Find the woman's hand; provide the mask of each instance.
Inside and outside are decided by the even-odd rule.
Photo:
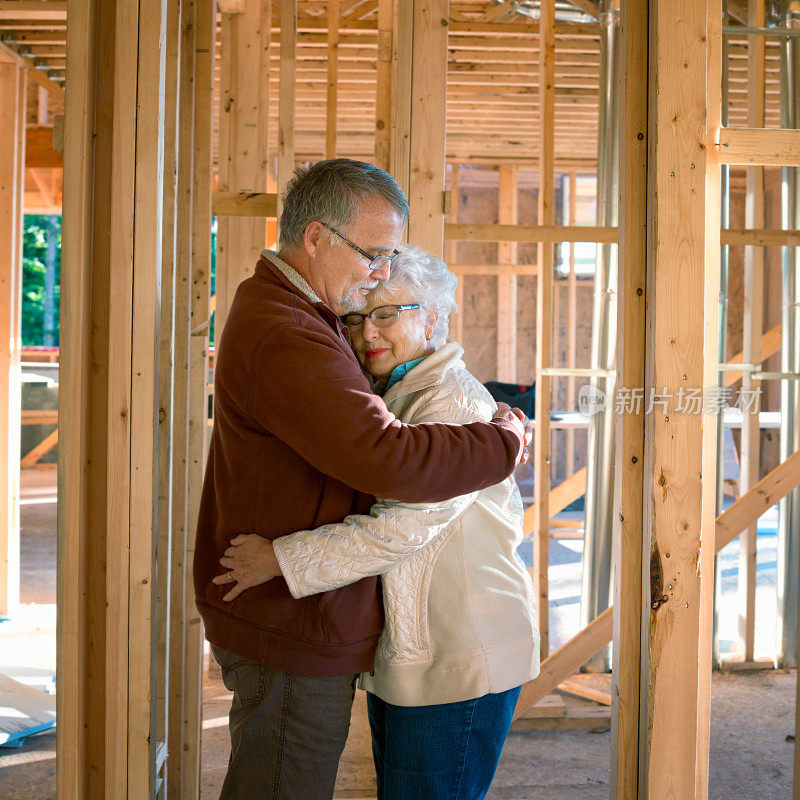
[[[266,582],[282,574],[274,550],[272,542],[256,534],[241,534],[231,540],[231,545],[219,563],[229,571],[212,579],[214,584],[221,585],[237,583],[223,598],[224,601],[231,601],[246,589]]]

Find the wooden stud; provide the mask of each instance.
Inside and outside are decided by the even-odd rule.
[[[167,797],[181,797],[185,770],[194,775],[196,753],[185,747],[185,720],[188,697],[185,664],[187,650],[186,601],[186,586],[191,577],[187,572],[187,541],[189,525],[187,499],[188,491],[187,470],[188,460],[190,315],[192,288],[192,239],[193,233],[195,65],[197,8],[193,0],[181,0],[179,85],[176,176],[174,302],[173,364],[171,472],[170,604],[168,694],[167,767]]]
[[[61,411],[71,422],[60,431],[59,603],[69,622],[59,625],[59,674],[66,688],[59,691],[59,793],[73,797],[126,798],[149,796],[155,789],[156,756],[153,659],[158,645],[153,614],[156,589],[154,562],[157,530],[158,432],[157,377],[163,162],[166,6],[163,0],[120,1],[77,5],[70,30],[71,99],[66,122],[65,167],[70,184],[67,191],[63,261],[64,288],[62,326]]]
[[[222,15],[221,44],[219,175],[219,190],[224,198],[253,197],[267,190],[267,159],[269,91],[269,54],[270,6],[258,0],[248,0],[242,13]],[[224,216],[218,220],[215,331],[217,340],[222,333],[230,305],[240,282],[251,275],[266,243],[266,231],[263,219]]]
[[[497,280],[497,380],[512,383],[516,382],[517,338],[517,279],[515,275],[500,275]],[[517,166],[505,164],[499,167],[499,178],[498,199],[499,203],[498,222],[505,225],[517,225],[518,219]],[[499,242],[498,247],[498,263],[516,265],[518,249],[516,242]]]
[[[682,388],[712,386],[717,384],[717,313],[719,286],[719,185],[718,152],[714,146],[720,122],[721,10],[719,1],[699,5],[691,0],[658,0],[655,9],[651,71],[655,83],[650,93],[651,115],[657,126],[653,144],[648,212],[653,220],[647,278],[648,386],[664,387],[668,396],[676,397]],[[673,413],[650,413],[645,424],[644,477],[651,489],[643,517],[650,542],[650,586],[642,598],[643,613],[649,614],[648,679],[643,682],[648,715],[649,741],[645,742],[648,796],[654,800],[673,796],[707,799],[714,556],[716,425],[708,415]],[[698,80],[686,81],[686,74],[696,75]]]
[[[0,155],[0,455],[0,579],[0,616],[14,615],[19,605],[20,575],[19,473],[20,428],[20,323],[22,240],[25,152],[26,81],[27,69],[15,61],[0,59],[0,135],[6,144]]]
[[[392,100],[393,96],[392,83],[393,35],[395,17],[394,0],[379,0],[378,9],[378,44],[376,84],[375,160],[375,164],[385,170],[391,170],[391,142],[393,118],[392,111]]]
[[[157,713],[154,706],[156,682],[156,650],[158,623],[165,620],[156,610],[157,595],[155,554],[158,536],[159,434],[158,366],[161,307],[162,211],[164,172],[166,45],[167,3],[162,0],[139,0],[139,23],[138,83],[140,95],[136,108],[135,191],[136,201],[132,267],[135,278],[131,283],[130,386],[130,508],[128,578],[129,587],[127,645],[128,692],[127,701],[128,764],[126,789],[128,798],[150,798],[155,794],[156,730]],[[141,86],[152,92],[152,100],[148,103],[141,98]]]
[[[537,311],[536,385],[534,451],[534,499],[537,509],[533,535],[535,580],[541,655],[543,661],[549,654],[549,597],[548,582],[549,550],[550,436],[549,416],[551,401],[551,378],[542,372],[551,366],[553,257],[554,246],[541,240],[538,247]],[[539,84],[542,125],[540,135],[538,217],[539,226],[554,226],[554,103],[555,7],[554,0],[542,0],[540,11]]]
[[[328,35],[327,68],[326,138],[325,147],[325,157],[328,159],[336,157],[337,143],[337,111],[338,89],[338,63],[340,11],[340,0],[328,0],[327,12],[329,25]]]
[[[412,106],[412,72],[414,29],[414,0],[410,2],[394,2],[391,74],[391,90],[392,94],[391,111],[390,171],[405,194],[409,197],[410,165],[410,149]]]
[[[743,321],[743,358],[746,363],[760,363],[762,359],[760,348],[763,330],[764,268],[764,249],[759,247],[746,247],[744,256]],[[741,534],[738,571],[739,619],[737,650],[746,662],[754,662],[757,526],[752,526]],[[763,36],[749,36],[748,43],[748,124],[755,128],[764,127],[765,113],[765,41]],[[760,441],[759,406],[752,404],[743,420],[740,449],[740,492],[744,495],[759,479],[760,457]],[[764,196],[764,167],[748,166],[746,174],[745,226],[750,229],[763,227],[765,223]],[[753,0],[748,7],[749,26],[762,27],[766,24],[765,0]],[[752,392],[760,392],[760,381],[754,380],[748,371],[742,374],[742,393],[749,397]]]
[[[445,127],[442,123],[442,111],[446,105],[448,0],[413,0],[413,25],[410,140],[409,145],[410,173],[408,184],[408,197],[411,211],[408,225],[409,241],[439,257],[443,256],[443,233],[444,217],[442,199],[444,189],[445,155]]]
[[[576,368],[577,340],[577,283],[575,253],[575,243],[569,243],[569,263],[567,312],[567,367]],[[577,175],[574,169],[569,172],[569,214],[568,223],[571,227],[576,225],[577,189]],[[566,472],[569,476],[574,473],[575,440],[574,430],[568,429],[566,436],[567,447]],[[567,377],[567,410],[571,412],[576,409],[576,381],[574,377]]]
[[[463,344],[464,318],[464,290],[465,274],[456,268],[458,257],[458,245],[456,241],[450,241],[447,246],[447,259],[449,268],[459,275],[456,291],[456,299],[457,311],[451,314],[450,321],[450,339]],[[458,222],[460,201],[459,188],[459,163],[451,163],[451,185],[452,205],[450,217],[452,222]]]
[[[291,177],[295,168],[295,104],[296,90],[295,85],[297,60],[296,51],[297,29],[297,0],[280,0],[280,61],[278,123],[278,164],[277,171],[278,193],[278,219],[281,214],[283,196],[287,182]]]
[[[614,583],[613,654],[611,798],[622,800],[639,796],[640,685],[643,613],[641,604],[642,588],[644,465],[644,416],[641,412],[623,414],[618,420],[615,443],[616,461],[613,544]],[[619,298],[617,313],[619,385],[627,387],[645,387],[645,312],[647,247],[646,228],[647,219],[648,83],[637,78],[647,60],[649,13],[646,4],[623,2],[621,7],[622,87],[620,137],[620,181]]]
[[[214,99],[214,56],[216,45],[216,0],[196,0],[197,15],[195,73],[194,154],[191,255],[192,282],[189,329],[201,333],[193,334],[189,343],[187,506],[188,521],[185,564],[186,639],[184,661],[184,760],[180,798],[198,798],[200,791],[200,760],[202,705],[203,625],[196,607],[192,578],[195,536],[205,466],[208,406],[208,322],[210,317],[211,229],[211,207],[213,160]]]

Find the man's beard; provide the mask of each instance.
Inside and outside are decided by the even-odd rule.
[[[341,314],[345,314],[359,311],[366,306],[366,299],[364,295],[359,292],[363,289],[373,289],[381,282],[377,281],[370,281],[361,283],[354,287],[342,300],[340,304],[343,310]]]

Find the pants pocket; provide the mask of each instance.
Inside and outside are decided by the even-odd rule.
[[[212,644],[211,649],[214,656],[221,668],[223,681],[227,689],[234,693],[233,705],[243,708],[255,706],[263,702],[265,696],[267,667],[237,656]]]

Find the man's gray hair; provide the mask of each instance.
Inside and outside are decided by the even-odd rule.
[[[403,245],[399,249],[401,253],[393,259],[389,279],[381,283],[375,291],[395,295],[402,291],[407,292],[411,302],[420,304],[423,310],[434,310],[438,312],[438,319],[432,333],[431,342],[437,349],[446,342],[449,330],[449,314],[457,309],[455,294],[458,280],[456,275],[448,269],[444,262],[432,254],[414,246]]]
[[[357,216],[366,200],[373,197],[381,197],[398,212],[405,222],[409,215],[408,201],[395,180],[385,171],[371,164],[350,159],[338,158],[303,165],[296,170],[294,176],[287,184],[280,224],[280,247],[298,247],[302,245],[305,229],[312,221],[320,221],[344,232]]]

